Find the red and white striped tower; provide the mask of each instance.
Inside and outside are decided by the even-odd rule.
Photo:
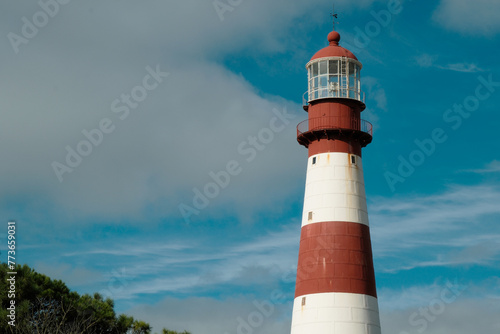
[[[361,149],[372,141],[372,125],[360,118],[360,114],[365,108],[364,95],[360,88],[360,72],[362,65],[350,51],[339,46],[340,34],[333,30],[328,36],[329,45],[316,53],[306,65],[308,72],[308,91],[305,95],[304,109],[308,112],[308,119],[297,126],[297,141],[309,150],[296,285],[291,334],[368,334],[381,333],[363,175]]]

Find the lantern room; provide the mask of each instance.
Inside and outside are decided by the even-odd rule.
[[[329,45],[316,53],[306,65],[308,76],[308,90],[304,95],[304,101],[306,105],[311,102],[321,99],[330,98],[342,98],[355,100],[361,102],[364,110],[364,94],[361,90],[360,83],[360,73],[362,65],[352,53],[348,50],[339,46],[340,35],[336,31],[332,31],[328,36]]]

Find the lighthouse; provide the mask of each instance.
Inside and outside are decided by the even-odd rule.
[[[362,65],[353,53],[339,45],[340,35],[334,29],[327,37],[329,45],[316,53],[306,65],[308,76],[308,89],[304,96],[304,110],[308,112],[308,119],[297,125],[297,141],[308,149],[307,171],[295,292],[292,320],[291,334],[372,334],[381,333],[367,209],[363,174],[362,149],[372,141],[372,125],[359,117],[365,106],[365,97],[360,86],[360,73]]]

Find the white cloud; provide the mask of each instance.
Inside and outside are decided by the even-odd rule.
[[[433,14],[433,18],[437,23],[450,30],[469,35],[478,35],[491,36],[500,33],[500,20],[498,20],[498,14],[500,11],[500,2],[493,0],[442,0]]]
[[[295,36],[289,33],[294,20],[304,14],[315,15],[326,1],[245,1],[220,21],[211,1],[190,0],[179,2],[149,1],[147,6],[133,1],[121,1],[118,9],[115,3],[98,1],[74,2],[61,8],[59,13],[30,43],[21,45],[18,56],[8,49],[0,55],[4,67],[0,90],[0,106],[4,117],[0,129],[1,136],[0,147],[5,163],[0,166],[0,173],[11,176],[2,180],[0,196],[19,198],[31,219],[45,215],[70,223],[96,220],[180,218],[178,203],[189,204],[194,195],[192,189],[210,182],[209,172],[223,170],[232,159],[245,163],[243,156],[237,152],[238,145],[268,126],[274,108],[302,115],[291,121],[253,162],[244,166],[245,170],[200,214],[201,219],[220,214],[224,207],[238,208],[241,217],[247,217],[265,207],[275,207],[275,198],[285,198],[297,187],[288,180],[304,177],[303,150],[294,140],[296,123],[307,116],[299,105],[275,96],[263,96],[242,77],[229,71],[217,63],[236,52],[243,51],[261,56],[291,51],[301,52]],[[74,149],[83,138],[81,131],[96,128],[102,118],[110,118],[116,127],[71,174],[64,174],[64,183],[59,182],[51,166],[54,161],[64,163],[67,145]],[[141,83],[146,71],[144,67],[157,65],[171,74],[123,122],[111,110],[111,102]],[[21,17],[33,15],[40,7],[10,3],[0,14],[3,32],[21,32]],[[3,211],[7,214],[10,206],[4,204]]]
[[[1,172],[12,176],[2,182],[3,195],[33,197],[27,199],[28,211],[34,214],[39,209],[53,208],[60,219],[69,220],[90,216],[102,218],[141,217],[152,205],[157,209],[156,216],[179,215],[177,208],[179,194],[190,192],[184,200],[190,199],[192,187],[205,185],[210,171],[224,168],[228,160],[241,158],[236,151],[238,144],[268,124],[273,109],[301,110],[299,106],[289,102],[261,98],[244,79],[205,59],[214,51],[221,53],[246,45],[260,34],[249,28],[250,19],[223,24],[210,15],[192,10],[187,2],[170,6],[157,2],[156,6],[147,7],[130,2],[120,4],[126,21],[118,20],[111,25],[107,14],[110,4],[72,4],[94,9],[92,20],[74,20],[68,29],[59,29],[38,37],[40,44],[35,40],[24,47],[17,59],[9,56],[7,74],[12,80],[2,82],[2,109],[4,114],[2,150],[6,163],[1,166]],[[64,162],[67,144],[73,148],[84,138],[80,131],[95,128],[104,117],[111,119],[117,128],[70,174],[64,174],[64,183],[59,183],[51,167],[53,161]],[[110,108],[112,101],[142,82],[146,65],[156,66],[172,74],[125,120],[121,122]],[[300,166],[293,162],[301,156],[285,153],[299,149],[293,140],[294,124],[290,125],[253,164],[256,174],[244,173],[238,189],[244,188],[248,181],[257,177],[264,181],[276,177],[278,189],[280,178],[284,183],[283,165],[273,164],[275,171],[270,173],[258,166],[268,164],[273,157],[271,151],[280,151],[291,166]],[[56,18],[71,21],[71,17],[78,17],[88,9],[83,7],[76,13],[69,7]],[[256,35],[241,39],[236,37],[249,30]],[[180,34],[176,31],[178,26],[190,26]],[[251,200],[260,202],[254,195],[245,205],[251,205]],[[140,25],[130,26],[129,18]],[[35,207],[38,202],[44,202],[43,208]],[[286,170],[296,174],[300,168]],[[145,24],[154,21],[158,26]],[[80,42],[89,39],[89,45]],[[180,23],[188,18],[193,21]]]

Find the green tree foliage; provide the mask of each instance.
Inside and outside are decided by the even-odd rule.
[[[116,316],[114,309],[114,301],[108,298],[104,299],[100,294],[96,293],[92,296],[87,294],[81,295],[72,291],[60,280],[52,280],[48,276],[38,273],[26,265],[22,266],[18,265],[15,270],[15,300],[16,312],[15,327],[8,325],[8,308],[11,300],[8,296],[9,284],[7,280],[10,271],[5,263],[0,263],[0,302],[1,306],[0,313],[0,333],[11,334],[135,334],[150,334],[152,329],[148,323],[123,314]],[[192,334],[186,331],[181,333],[163,328],[162,334]]]
[[[1,306],[0,313],[0,333],[40,334],[151,334],[151,327],[145,322],[136,320],[132,317],[124,315],[116,316],[112,299],[104,299],[97,293],[92,296],[87,294],[83,295],[73,292],[60,280],[53,280],[46,276],[38,273],[26,265],[16,267],[15,283],[16,289],[15,294],[16,312],[15,327],[8,324],[9,305],[11,300],[6,293],[9,289],[7,278],[10,271],[5,263],[0,263],[0,302]]]
[[[186,331],[180,332],[169,330],[164,328],[162,331],[162,334],[191,334],[190,332]]]

